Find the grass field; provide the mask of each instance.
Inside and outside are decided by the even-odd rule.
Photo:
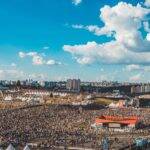
[[[104,98],[95,98],[95,103],[97,103],[103,105],[108,105],[112,103],[112,102],[116,104],[118,101],[112,99]]]

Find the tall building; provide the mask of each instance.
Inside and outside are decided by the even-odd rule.
[[[81,82],[80,79],[68,79],[67,82],[66,86],[67,90],[72,91],[74,91],[79,92],[80,90],[80,86]]]
[[[150,84],[146,84],[145,87],[145,93],[146,93],[150,92]]]

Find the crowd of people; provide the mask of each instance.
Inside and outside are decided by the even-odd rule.
[[[36,143],[38,147],[45,149],[48,148],[52,149],[53,147],[66,146],[70,146],[87,147],[96,149],[100,149],[101,145],[102,138],[104,137],[104,133],[98,132],[90,126],[94,122],[96,117],[102,115],[112,115],[127,116],[131,116],[135,115],[139,116],[145,127],[149,127],[150,123],[150,109],[145,109],[137,110],[130,108],[111,110],[113,109],[86,109],[79,107],[73,107],[61,105],[41,105],[43,106],[38,106],[19,109],[11,109],[0,110],[0,120],[1,118],[0,125],[0,146],[6,146],[10,143],[17,147],[19,146],[23,146],[27,143]],[[140,135],[149,130],[139,130]],[[113,135],[113,133],[108,133],[109,135]],[[118,135],[114,133],[114,137]],[[128,133],[129,137],[131,135]]]

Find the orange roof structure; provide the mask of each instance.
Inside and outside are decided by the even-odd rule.
[[[97,118],[96,118],[95,122],[97,123],[95,124],[106,123],[116,123],[128,125],[132,124],[136,124],[139,120],[140,119],[136,116],[127,117],[113,116],[101,116]]]

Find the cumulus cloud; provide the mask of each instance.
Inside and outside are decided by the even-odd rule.
[[[72,3],[77,6],[78,5],[83,1],[81,0],[72,0]]]
[[[31,57],[32,59],[33,66],[34,65],[43,65],[44,64],[44,60],[42,56],[36,52],[29,52],[27,53],[23,52],[19,52],[19,56],[20,58]]]
[[[35,65],[50,65],[48,66],[53,65],[60,65],[61,63],[62,62],[58,62],[52,59],[46,60],[44,59],[43,55],[40,54],[36,52],[29,52],[27,53],[23,52],[19,52],[19,56],[20,58],[31,57],[32,59],[32,64]]]
[[[87,44],[75,45],[64,45],[63,48],[64,50],[73,54],[78,63],[85,64],[94,63],[92,62],[98,61],[104,63],[114,63],[137,64],[150,64],[150,48],[149,33],[148,33],[146,38],[142,36],[142,34],[140,31],[141,28],[145,29],[147,33],[149,31],[149,27],[147,22],[145,18],[150,13],[150,9],[142,7],[139,3],[135,6],[134,6],[125,2],[120,2],[115,6],[111,7],[107,5],[100,9],[100,19],[104,22],[104,26],[103,27],[99,27],[95,25],[84,26],[82,25],[74,25],[71,27],[78,29],[85,29],[99,36],[104,35],[113,37],[111,41],[105,43],[99,44],[93,41],[94,42],[87,42]]]
[[[145,1],[144,5],[148,7],[150,7],[150,0],[145,0]]]
[[[34,65],[43,65],[45,63],[43,57],[38,55],[34,55],[36,56],[33,56],[32,60]]]
[[[65,51],[69,52],[75,56],[74,58],[76,59],[78,63],[85,64],[90,64],[96,61],[98,61],[105,64],[109,64],[113,63],[115,64],[119,63],[126,64],[141,64],[139,63],[146,64],[150,64],[150,53],[144,52],[136,52],[130,51],[124,47],[119,43],[117,43],[114,41],[108,43],[100,44],[97,43],[93,41],[94,42],[88,42],[87,44],[83,45],[72,45],[74,46],[68,45],[64,45],[63,48]]]

